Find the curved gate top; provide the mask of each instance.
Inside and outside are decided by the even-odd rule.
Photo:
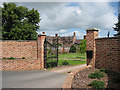
[[[55,39],[53,43],[51,43],[46,39],[48,38],[45,38],[44,45],[44,68],[48,68],[55,67],[58,65],[58,39],[56,36],[56,41]]]

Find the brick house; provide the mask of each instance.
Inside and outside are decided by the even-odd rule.
[[[74,31],[73,36],[65,36],[61,37],[57,35],[59,34],[56,34],[54,38],[54,36],[46,36],[46,39],[52,44],[55,42],[56,38],[57,36],[58,38],[58,43],[60,44],[59,49],[59,53],[68,52],[69,52],[69,50],[72,44],[73,45],[79,45],[81,43],[81,39],[77,39],[76,37],[76,33]]]

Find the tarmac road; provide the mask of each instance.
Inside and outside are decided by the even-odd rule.
[[[60,73],[59,73],[47,71],[38,70],[40,71],[2,71],[2,88],[62,88],[62,86],[67,75],[68,74]]]

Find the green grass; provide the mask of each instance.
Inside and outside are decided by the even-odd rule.
[[[85,59],[85,61],[75,60],[74,59],[81,59],[81,54],[79,53],[69,53],[65,54],[59,54],[58,57],[59,61],[58,59],[58,65],[64,65],[62,63],[66,61],[68,64],[69,65],[75,65],[86,64],[86,54],[84,54],[82,55],[82,59]],[[56,57],[56,55],[47,55],[47,56],[49,59],[48,58],[47,63],[49,63],[49,66],[53,64],[55,61],[56,63],[56,58],[52,58],[50,59],[50,57]],[[73,59],[74,60],[67,60],[69,59]],[[52,62],[53,62],[53,63],[52,64]]]
[[[58,63],[58,65],[62,65],[62,62],[66,61],[70,64],[68,65],[76,65],[85,64],[87,62],[85,61],[73,60],[59,60]]]
[[[66,54],[59,54],[59,60],[72,59],[81,59],[81,58],[86,60],[86,53],[84,54],[82,54],[82,57],[80,53],[68,53]]]
[[[13,57],[5,58],[7,57],[3,57],[3,59],[7,59],[11,60],[12,59],[17,59]]]

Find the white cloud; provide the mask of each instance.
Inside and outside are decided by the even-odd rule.
[[[30,3],[31,2],[118,2],[120,0],[29,0]],[[5,0],[3,1],[14,2],[19,2],[18,0]],[[20,2],[29,2],[28,1],[28,0],[20,0]]]
[[[113,27],[115,22],[117,21],[117,17],[114,15],[115,11],[113,7],[107,2],[89,2],[82,3],[84,2],[80,2],[76,3],[79,5],[75,6],[69,6],[70,3],[65,3],[59,2],[61,3],[49,2],[34,2],[28,3],[20,2],[22,3],[17,2],[17,4],[26,6],[31,9],[32,8],[34,8],[38,10],[40,14],[41,21],[40,22],[40,31],[47,31],[48,35],[58,33],[71,35],[74,33],[72,32],[68,33],[70,29],[74,29],[74,28],[82,30],[86,30],[88,28],[96,28],[101,29],[101,33],[102,31],[103,30],[112,30],[112,26]],[[82,33],[78,32],[77,31],[77,35],[78,33],[80,34],[79,37],[81,37]],[[104,1],[109,1],[107,0],[106,0]]]
[[[60,4],[49,10],[49,9],[45,11],[43,11],[43,14],[41,16],[42,19],[40,23],[41,27],[41,30],[49,30],[54,31],[59,30],[63,28],[67,30],[67,29],[76,28],[83,29],[97,27],[95,28],[106,29],[112,29],[112,28],[114,24],[117,20],[117,18],[114,14],[115,10],[107,3],[79,3],[79,6],[70,7],[66,7],[65,4]]]
[[[62,29],[58,32],[61,33],[67,32],[67,30]]]
[[[82,38],[83,34],[79,31],[72,31],[73,32],[69,32],[60,34],[60,36],[73,36],[74,34],[74,32],[75,32],[78,39],[81,38]]]
[[[78,13],[76,14],[79,14],[83,11],[80,10],[75,11]]]
[[[4,7],[3,6],[2,3],[3,5],[3,0],[1,0],[0,3],[0,7]]]

